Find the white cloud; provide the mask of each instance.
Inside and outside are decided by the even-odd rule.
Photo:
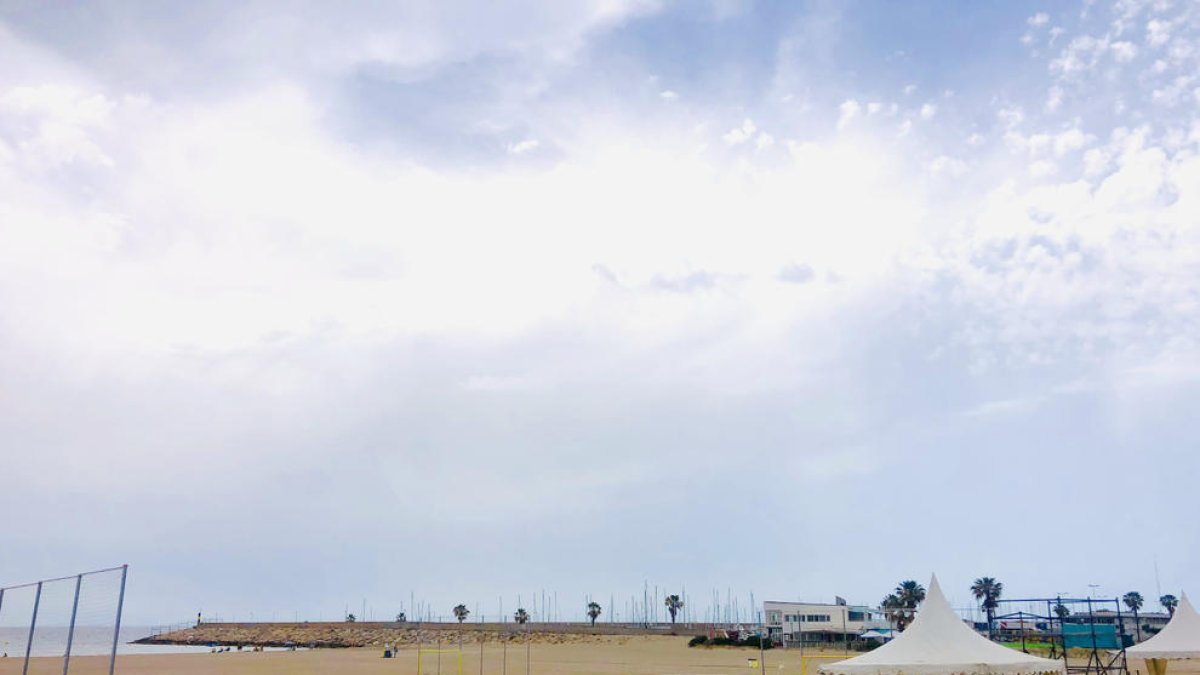
[[[967,171],[967,164],[961,160],[944,155],[940,155],[930,162],[928,166],[929,172],[935,176],[940,176],[959,177]]]
[[[1053,162],[1049,160],[1037,160],[1029,164],[1028,171],[1031,178],[1043,178],[1053,174],[1057,171],[1057,165]]]
[[[1045,25],[1049,22],[1049,15],[1043,12],[1040,12],[1027,19],[1027,24],[1031,26],[1038,27]]]
[[[1173,106],[1186,101],[1192,93],[1192,89],[1197,80],[1196,75],[1178,75],[1164,86],[1155,88],[1151,93],[1151,100],[1159,105]]]
[[[1050,87],[1045,105],[1045,109],[1049,112],[1056,112],[1062,105],[1064,93],[1062,88],[1058,86]]]
[[[743,121],[742,125],[731,130],[722,136],[723,140],[729,145],[738,145],[752,138],[757,128],[753,121],[748,118]]]
[[[861,106],[855,99],[848,99],[839,105],[839,116],[836,127],[840,130],[844,129],[852,123],[861,114]]]
[[[540,142],[536,139],[526,139],[507,145],[507,150],[510,154],[519,155],[527,153],[540,147]]]
[[[496,35],[452,35],[454,3],[438,3],[428,39],[407,25],[363,46],[321,38],[310,52],[263,38],[258,61],[236,39],[228,48],[256,79],[250,87],[213,81],[186,94],[106,70],[115,52],[30,74],[25,56],[0,62],[0,391],[0,422],[17,454],[6,458],[5,475],[52,497],[102,484],[151,515],[178,498],[163,487],[191,481],[212,486],[211,502],[300,510],[284,519],[366,541],[398,498],[431,504],[449,485],[500,505],[481,516],[471,504],[448,503],[414,526],[462,534],[472,521],[536,523],[618,509],[645,512],[653,478],[671,472],[699,493],[724,480],[729,438],[749,428],[790,468],[817,482],[850,476],[879,460],[857,441],[864,432],[913,448],[905,420],[946,420],[944,400],[985,401],[969,424],[987,425],[987,413],[1029,414],[1030,390],[1057,391],[1052,381],[1126,373],[1140,382],[1194,381],[1196,359],[1200,125],[1188,109],[1146,105],[1155,89],[1189,103],[1197,88],[1174,51],[1187,32],[1179,23],[1160,55],[1165,75],[1121,70],[1119,43],[1073,55],[1085,66],[1096,55],[1096,81],[1056,83],[1067,92],[1049,122],[1041,113],[1055,76],[1035,49],[1026,87],[1000,102],[978,82],[956,81],[956,111],[924,126],[913,99],[887,125],[853,123],[897,108],[857,91],[838,108],[839,135],[779,104],[778,92],[804,88],[805,101],[843,101],[845,83],[780,77],[755,99],[774,136],[747,119],[724,135],[727,144],[770,152],[727,152],[720,121],[746,103],[700,94],[675,107],[653,79],[638,97],[610,97],[605,82],[643,82],[653,63],[629,66],[635,73],[591,73],[603,50],[581,49],[589,34],[629,15],[630,6],[519,10],[533,26],[494,26]],[[407,117],[368,142],[347,132],[343,108],[399,111],[397,92],[437,98],[444,84],[456,94],[420,122],[453,124],[453,134],[430,142],[450,154],[463,145],[487,154],[456,161],[419,155],[389,135],[406,131]],[[357,86],[376,76],[386,84],[384,102],[335,100],[327,69]],[[191,66],[168,59],[137,59],[141,69],[170,81],[193,82]],[[269,492],[275,483],[303,490],[337,519]],[[557,488],[510,500],[532,469]],[[478,87],[501,99],[494,107],[454,97]],[[607,469],[581,483],[571,480],[603,453]],[[1115,113],[1101,80],[1132,108]],[[277,63],[278,53],[303,54],[304,65]],[[463,75],[480,75],[487,87],[458,86]],[[195,61],[223,57],[204,44]],[[62,401],[81,414],[63,424]],[[797,441],[831,450],[795,452]],[[95,446],[94,461],[70,449]],[[205,455],[203,466],[173,458]]]
[[[1011,149],[1023,151],[1036,158],[1048,155],[1052,155],[1057,158],[1084,148],[1095,140],[1093,136],[1085,133],[1078,128],[1073,127],[1058,133],[1039,133],[1026,136],[1014,131],[1010,131],[1005,134],[1005,142]]]
[[[1081,149],[1094,141],[1094,137],[1086,134],[1077,128],[1071,128],[1054,136],[1053,141],[1053,146],[1054,154],[1059,157],[1064,155]]]
[[[1110,47],[1114,52],[1114,56],[1118,62],[1127,63],[1136,58],[1138,51],[1137,47],[1133,43],[1126,41],[1119,41],[1111,44]]]
[[[1171,22],[1155,19],[1146,23],[1146,41],[1152,47],[1160,47],[1166,44],[1171,39]]]
[[[1085,152],[1083,156],[1084,170],[1084,175],[1088,177],[1096,177],[1108,170],[1110,158],[1106,152],[1096,147]]]
[[[1069,77],[1078,75],[1091,69],[1098,64],[1102,55],[1109,50],[1109,42],[1107,37],[1097,37],[1086,35],[1074,39],[1063,49],[1058,58],[1051,61],[1049,69],[1063,77]]]
[[[924,120],[930,120],[937,114],[937,105],[930,103],[925,103],[921,108],[919,112],[920,117]]]
[[[1023,110],[1019,107],[1008,107],[997,110],[997,116],[999,120],[1006,128],[1011,129],[1018,126],[1023,122],[1025,117]]]
[[[671,90],[663,90],[659,95],[663,100],[672,101],[676,100],[680,97],[677,93]]]

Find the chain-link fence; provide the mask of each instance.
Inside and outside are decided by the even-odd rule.
[[[14,586],[0,588],[0,658],[6,662],[3,672],[19,672],[23,675],[96,675],[113,674],[127,574],[127,566],[112,568]],[[20,670],[16,669],[14,660],[19,660]]]

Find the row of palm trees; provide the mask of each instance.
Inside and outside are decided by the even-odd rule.
[[[1141,627],[1138,613],[1144,604],[1144,599],[1141,594],[1135,591],[1130,591],[1121,598],[1125,605],[1131,610],[1134,615],[1138,641],[1141,641]],[[1168,610],[1169,616],[1173,617],[1176,608],[1178,604],[1178,599],[1172,593],[1160,596],[1159,601],[1162,606]]]
[[[915,616],[915,611],[918,605],[925,600],[926,592],[924,587],[914,580],[906,580],[899,583],[894,591],[883,598],[881,605],[890,621],[896,624],[898,630],[902,632]],[[992,633],[996,609],[1003,591],[1003,584],[992,577],[985,576],[976,579],[969,589],[986,614],[990,634]],[[1144,605],[1144,598],[1139,592],[1132,591],[1125,594],[1122,598],[1123,603],[1132,611],[1137,628],[1139,641],[1141,641],[1139,611]],[[1173,616],[1179,600],[1173,595],[1167,594],[1159,597],[1159,603]],[[1061,619],[1070,615],[1070,610],[1060,602],[1054,608],[1055,614]]]
[[[678,612],[685,605],[679,595],[673,594],[664,597],[664,603],[671,617],[671,624],[675,623]],[[594,626],[597,619],[602,613],[602,606],[594,601],[589,601],[586,606],[586,615]],[[459,623],[465,622],[471,612],[465,604],[458,604],[453,609],[453,614]],[[518,608],[514,614],[514,621],[519,624],[526,624],[531,617],[524,608]]]
[[[904,580],[899,583],[893,592],[884,597],[881,603],[888,619],[896,625],[899,631],[903,631],[915,617],[916,609],[926,599],[926,589],[915,580]],[[994,624],[995,614],[1003,589],[1003,584],[994,578],[985,576],[976,579],[969,589],[986,614],[990,635]],[[1139,592],[1131,591],[1122,596],[1122,601],[1132,612],[1136,623],[1140,622],[1138,612],[1144,605],[1144,598]],[[664,602],[673,623],[684,604],[679,595],[673,594],[665,597]],[[593,626],[602,613],[602,606],[594,601],[588,601],[585,612]],[[1159,598],[1160,603],[1173,616],[1178,600],[1174,595],[1168,594]],[[453,614],[459,623],[465,622],[470,612],[464,603],[453,607]],[[523,607],[514,612],[514,620],[519,624],[526,624],[531,617]],[[1053,608],[1058,618],[1065,618],[1070,615],[1070,610],[1060,602]],[[1138,624],[1138,641],[1142,640]]]

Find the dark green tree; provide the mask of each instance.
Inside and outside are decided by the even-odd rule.
[[[885,598],[881,604],[889,619],[897,624],[897,630],[902,632],[915,616],[916,609],[920,603],[926,599],[926,589],[914,580],[906,580],[899,583],[895,590]]]
[[[1122,598],[1123,602],[1133,613],[1135,620],[1135,629],[1137,642],[1141,642],[1140,626],[1139,611],[1144,604],[1144,600],[1141,594],[1135,591],[1132,591],[1125,594]]]
[[[982,577],[975,580],[970,589],[975,598],[980,601],[980,605],[987,615],[989,637],[993,637],[995,611],[998,606],[998,602],[1003,590],[1003,584],[992,577]]]
[[[458,604],[453,609],[453,613],[460,624],[464,622],[470,613],[470,612],[464,604]]]
[[[664,603],[670,615],[672,624],[675,623],[678,611],[685,605],[678,594],[667,595],[664,599]]]
[[[1173,617],[1174,612],[1178,604],[1178,600],[1175,595],[1167,594],[1160,597],[1160,604],[1169,611],[1169,615]]]

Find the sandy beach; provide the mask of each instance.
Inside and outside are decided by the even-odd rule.
[[[748,659],[758,657],[754,650],[687,648],[685,637],[643,637],[620,642],[606,641],[592,643],[532,645],[529,673],[540,675],[743,675],[759,672],[750,668]],[[381,649],[331,649],[290,652],[232,652],[220,654],[133,655],[118,657],[117,672],[126,675],[154,675],[165,673],[188,675],[226,674],[231,675],[310,675],[336,673],[414,675],[418,672],[416,649],[403,649],[398,659],[381,659]],[[462,652],[462,674],[522,675],[527,671],[524,646],[510,647],[507,651],[507,670],[502,663],[504,655],[499,645],[484,645],[482,672],[478,644]],[[818,664],[835,660],[837,653],[806,650],[807,674],[802,667],[799,650],[771,650],[766,653],[766,671],[774,674],[815,675]],[[107,660],[95,656],[72,659],[71,673],[88,675],[107,673]],[[38,659],[31,666],[30,673],[62,673],[62,662],[58,659]],[[1172,663],[1169,675],[1200,675],[1200,663]],[[457,672],[454,654],[442,654],[441,674],[453,675]],[[19,658],[0,662],[0,675],[21,673]],[[438,673],[436,654],[426,654],[422,673]],[[1143,662],[1130,660],[1130,673],[1147,673]]]
[[[748,673],[748,659],[759,656],[753,649],[687,648],[687,637],[644,637],[629,639],[570,644],[532,644],[528,673],[540,675],[564,674],[575,675],[629,674],[634,675],[717,675]],[[164,673],[251,675],[341,673],[385,673],[409,675],[417,674],[417,649],[402,649],[397,659],[383,659],[378,648],[355,648],[285,652],[233,652],[214,654],[131,655],[118,657],[117,672],[126,675],[147,675]],[[482,672],[480,668],[480,647],[468,644],[462,653],[462,674],[523,675],[526,671],[526,651],[523,644],[507,647],[507,669],[504,665],[505,654],[500,645],[484,644]],[[802,673],[799,650],[771,650],[765,653],[770,673]],[[71,672],[87,674],[107,672],[104,658],[82,657],[72,660]],[[47,673],[63,671],[61,659],[40,659],[30,672]],[[456,674],[455,653],[442,653],[441,674]],[[437,674],[437,654],[424,654],[421,673]],[[20,659],[9,659],[7,664],[0,662],[0,675],[20,673]],[[810,672],[815,673],[817,659],[810,659]]]

